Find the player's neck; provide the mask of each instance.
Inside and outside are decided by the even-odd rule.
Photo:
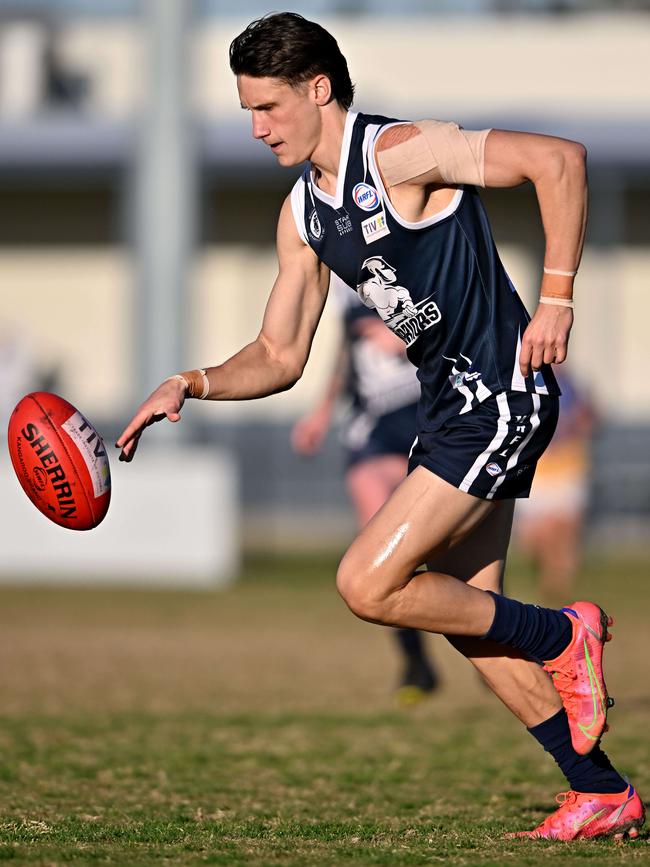
[[[316,176],[318,187],[330,195],[335,194],[345,126],[348,112],[335,101],[324,107],[323,114],[322,131],[319,141],[310,158]]]

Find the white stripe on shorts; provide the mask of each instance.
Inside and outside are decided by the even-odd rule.
[[[479,474],[482,469],[488,462],[492,453],[500,447],[508,433],[508,424],[511,418],[510,410],[508,405],[506,393],[502,392],[497,394],[497,403],[499,410],[499,416],[496,434],[485,451],[477,458],[459,486],[460,490],[467,492]]]
[[[508,471],[515,467],[522,451],[528,443],[540,425],[539,411],[541,403],[538,394],[531,394],[533,409],[530,419],[531,429],[526,437],[522,441],[517,449],[507,461],[506,471],[497,478],[491,490],[487,495],[486,499],[492,499],[496,491],[504,480]]]

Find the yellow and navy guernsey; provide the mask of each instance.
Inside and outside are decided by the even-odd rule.
[[[291,200],[293,213],[300,237],[343,282],[355,289],[364,305],[375,309],[390,329],[405,341],[409,360],[417,367],[421,388],[417,425],[419,432],[436,430],[448,417],[469,412],[495,393],[510,391],[541,395],[561,394],[549,365],[524,379],[518,364],[522,336],[530,319],[497,254],[486,213],[474,186],[459,187],[449,206],[432,217],[415,223],[403,219],[391,205],[375,161],[375,142],[383,130],[400,122],[383,117],[349,112],[346,120],[336,193],[333,197],[318,189],[309,165],[292,189]]]

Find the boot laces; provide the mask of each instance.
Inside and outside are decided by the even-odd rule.
[[[562,699],[564,705],[568,712],[575,711],[578,700],[574,686],[577,676],[570,659],[552,667],[546,663],[543,668],[552,675],[554,687]]]
[[[562,806],[567,805],[573,805],[577,800],[578,796],[576,792],[570,789],[569,791],[558,793],[555,798],[556,802]]]
[[[575,791],[569,790],[569,791],[558,793],[555,798],[556,803],[560,805],[558,809],[547,817],[542,823],[537,830],[538,833],[542,831],[550,831],[557,830],[557,823],[565,809],[569,809],[572,805],[576,803],[578,796]]]

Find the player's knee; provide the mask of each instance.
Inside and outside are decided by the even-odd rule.
[[[337,574],[337,590],[350,609],[356,616],[362,619],[381,623],[385,614],[385,604],[378,594],[372,580],[365,574],[363,569],[348,563],[344,559],[340,565]]]

